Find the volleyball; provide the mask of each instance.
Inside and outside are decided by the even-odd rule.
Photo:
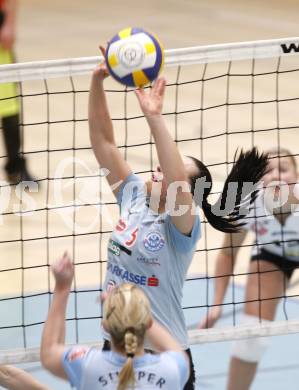
[[[129,27],[122,30],[109,41],[106,51],[106,62],[110,73],[112,77],[124,85],[132,87],[141,87],[146,85],[155,80],[163,68],[164,60],[164,49],[160,42],[156,36],[140,28],[133,28]]]

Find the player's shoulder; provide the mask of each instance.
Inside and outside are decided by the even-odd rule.
[[[101,356],[102,351],[97,347],[90,347],[82,345],[79,345],[71,347],[65,351],[65,360],[70,363],[80,360],[84,360],[84,359],[93,357],[97,356]]]
[[[118,189],[117,194],[117,202],[121,207],[122,210],[126,206],[132,206],[134,203],[136,209],[136,200],[142,198],[143,200],[146,196],[146,185],[144,181],[137,175],[131,172],[121,184]]]
[[[88,353],[90,349],[89,347],[83,346],[73,346],[68,349],[65,354],[65,360],[68,362],[73,362],[79,359],[81,359],[85,357]]]

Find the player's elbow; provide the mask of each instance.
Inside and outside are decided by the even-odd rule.
[[[0,366],[0,381],[1,385],[8,387],[10,385],[12,377],[12,374],[9,366],[3,365],[4,366]]]
[[[90,139],[92,146],[96,145],[97,147],[101,147],[103,148],[108,147],[111,145],[115,145],[113,134],[109,129],[102,127],[104,126],[94,125],[90,125],[89,128]]]
[[[51,347],[47,346],[42,346],[40,352],[40,360],[43,367],[50,371],[51,371],[52,364],[51,359]]]

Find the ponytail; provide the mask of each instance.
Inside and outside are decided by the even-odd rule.
[[[135,376],[133,364],[134,357],[138,349],[143,347],[144,339],[146,330],[151,320],[151,310],[149,300],[141,289],[134,285],[126,283],[112,289],[104,303],[104,313],[103,317],[106,323],[106,327],[110,334],[114,345],[116,349],[126,355],[127,359],[120,372],[117,390],[123,390],[131,388],[135,385]]]
[[[259,154],[255,147],[244,153],[242,149],[236,161],[236,153],[234,157],[235,162],[230,173],[225,181],[222,193],[216,204],[212,206],[207,200],[212,188],[212,177],[207,167],[200,161],[190,156],[198,168],[200,173],[199,175],[191,177],[191,192],[194,196],[194,200],[196,204],[201,206],[208,222],[216,229],[223,232],[238,232],[244,224],[243,222],[236,222],[244,217],[244,215],[239,213],[240,207],[246,204],[252,204],[256,198],[259,190],[252,191],[251,194],[243,194],[242,190],[244,182],[249,182],[255,185],[260,181],[267,171],[268,161],[268,154]],[[235,205],[226,215],[222,216],[215,215],[212,210],[215,205],[220,203],[220,208],[222,208],[226,203],[228,192],[229,184],[234,182],[237,183],[237,189]],[[206,181],[210,184],[209,189],[205,187],[201,205],[199,204],[200,200],[196,198],[195,192],[197,179],[202,177],[205,177]]]
[[[135,383],[135,375],[133,367],[133,358],[131,357],[127,357],[127,359],[121,370],[118,379],[119,377],[118,387],[117,385],[117,390],[125,390],[129,388],[133,388]]]
[[[124,390],[129,387],[134,387],[135,383],[135,375],[133,367],[133,359],[137,349],[138,345],[138,339],[135,333],[134,328],[128,328],[124,335],[124,346],[127,356],[127,360],[119,374],[119,381],[118,385],[117,390]]]

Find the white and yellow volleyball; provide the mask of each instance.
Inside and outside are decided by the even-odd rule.
[[[130,27],[122,30],[109,41],[106,53],[106,62],[111,76],[124,85],[132,87],[141,87],[146,85],[155,80],[163,68],[164,62],[164,49],[157,37],[152,34],[147,32],[140,28],[134,28]]]

